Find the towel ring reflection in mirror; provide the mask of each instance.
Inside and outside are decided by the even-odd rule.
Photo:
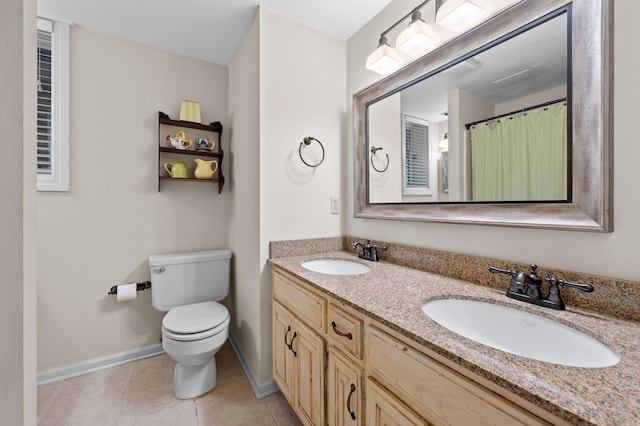
[[[321,142],[317,139],[313,137],[304,137],[303,142],[300,143],[299,150],[299,155],[302,162],[309,167],[314,168],[319,166],[323,161],[325,157],[325,151],[323,146]],[[310,145],[312,141],[314,141],[315,140],[319,144],[322,150],[322,157],[318,163],[314,165],[315,164],[310,164],[305,161],[302,155],[302,149],[303,145]]]
[[[371,150],[371,165],[374,170],[380,173],[384,172],[388,169],[389,165],[389,157],[387,153],[385,153],[387,161],[386,166],[381,170],[377,168],[374,164],[373,159],[374,156],[377,156],[376,151],[384,149],[381,147],[371,147],[370,152]]]

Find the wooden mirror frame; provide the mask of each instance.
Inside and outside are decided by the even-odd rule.
[[[354,216],[359,218],[475,224],[552,229],[606,232],[613,232],[612,197],[612,142],[613,120],[612,102],[613,28],[613,2],[609,0],[522,0],[489,20],[387,77],[354,95],[354,183],[355,187]],[[368,203],[368,171],[367,109],[369,104],[399,90],[435,70],[568,4],[572,4],[571,20],[572,36],[572,70],[571,98],[580,100],[571,104],[572,118],[572,158],[571,203],[435,203],[430,204]]]

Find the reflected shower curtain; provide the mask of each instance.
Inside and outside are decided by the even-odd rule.
[[[470,128],[471,144],[472,181],[473,201],[480,201],[567,200],[567,108],[564,102],[555,104],[499,119],[493,122],[474,125]]]

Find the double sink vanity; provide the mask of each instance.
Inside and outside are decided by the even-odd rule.
[[[622,425],[640,424],[640,380],[636,374],[640,359],[640,328],[636,322],[569,306],[567,310],[557,311],[506,298],[508,279],[504,280],[504,289],[497,289],[384,261],[372,262],[360,259],[354,253],[339,250],[316,254],[275,256],[270,259],[273,270],[273,374],[276,382],[304,424],[314,425],[443,424],[459,425],[466,424],[581,424]]]
[[[528,265],[394,244],[377,248],[346,238],[271,243],[270,263],[273,268],[273,377],[304,425],[510,425],[523,424],[640,425],[640,283],[563,271],[522,272]],[[453,38],[390,75],[353,95],[354,218],[375,219],[482,225],[568,231],[613,232],[612,170],[613,0],[517,0],[477,26]],[[566,137],[560,139],[561,173],[543,171],[548,162],[525,156],[505,163],[531,164],[537,175],[553,175],[561,185],[561,195],[511,195],[484,199],[479,182],[498,166],[481,168],[473,165],[474,125],[495,127],[501,119],[523,117],[541,101],[566,104]],[[382,148],[404,162],[402,142],[408,116],[421,117],[431,142],[446,136],[446,154],[429,147],[430,162],[429,189],[417,194],[403,187],[399,170],[374,168],[374,155]],[[498,74],[471,82],[473,76],[495,68]],[[514,179],[497,177],[488,187],[497,187]],[[518,50],[494,52],[513,43],[519,44]],[[430,103],[407,109],[415,99]],[[545,73],[558,68],[557,79]],[[490,272],[510,273],[510,279]],[[365,260],[355,255],[357,246]],[[395,129],[391,138],[384,131]],[[545,53],[536,59],[533,51]]]

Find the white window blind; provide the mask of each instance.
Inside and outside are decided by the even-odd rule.
[[[37,35],[37,180],[39,191],[69,191],[68,138],[68,87],[69,25],[38,18]]]
[[[405,169],[404,184],[405,192],[408,190],[429,190],[429,126],[405,119],[405,148]]]
[[[37,42],[37,170],[38,174],[51,175],[52,171],[51,162],[52,131],[53,127],[52,122],[52,35],[53,27],[51,22],[42,19],[38,21]]]

